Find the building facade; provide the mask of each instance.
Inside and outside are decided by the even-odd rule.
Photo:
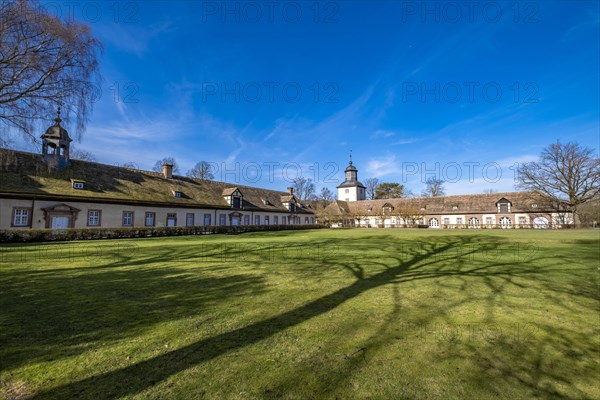
[[[42,137],[42,154],[37,154],[0,149],[0,229],[24,229],[47,228],[55,229],[78,228],[100,228],[164,226],[212,226],[316,224],[315,213],[310,207],[301,203],[294,195],[292,187],[285,192],[173,175],[173,165],[165,164],[161,173],[133,169],[70,159],[69,149],[71,140],[66,130],[61,127],[60,115]]]
[[[329,205],[323,212],[323,216],[335,226],[376,227],[405,227],[418,226],[436,229],[467,228],[475,229],[486,228],[558,228],[567,224],[573,224],[573,216],[563,206],[548,198],[536,193],[526,192],[514,192],[467,195],[366,200],[358,194],[363,187],[358,180],[356,167],[350,162],[346,174],[346,179],[338,188],[338,200]]]

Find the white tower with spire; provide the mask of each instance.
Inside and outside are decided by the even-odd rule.
[[[350,157],[349,164],[345,170],[345,181],[337,187],[338,193],[338,200],[347,201],[351,201],[366,200],[366,189],[364,185],[357,179],[357,168],[353,166],[352,157],[352,153],[350,150]]]

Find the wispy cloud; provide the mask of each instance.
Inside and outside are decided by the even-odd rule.
[[[387,155],[383,155],[376,158],[371,159],[367,162],[366,169],[367,175],[373,177],[379,178],[385,176],[394,174],[398,174],[401,170],[401,166],[395,155],[389,154]]]

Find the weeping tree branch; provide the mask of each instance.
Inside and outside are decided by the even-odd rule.
[[[95,100],[96,88],[100,82],[98,56],[102,50],[100,42],[92,36],[88,26],[72,21],[64,21],[50,15],[39,4],[36,0],[3,0],[0,5],[0,124],[7,128],[15,129],[35,141],[38,133],[53,117],[58,106],[62,106],[64,121],[73,123],[76,137],[80,137],[84,131]]]

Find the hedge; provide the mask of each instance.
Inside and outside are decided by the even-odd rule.
[[[161,227],[103,228],[47,229],[0,230],[0,242],[35,242],[58,241],[86,240],[153,237],[210,234],[237,234],[251,232],[315,229],[326,228],[322,225],[247,225],[243,226],[206,226],[184,227]]]

